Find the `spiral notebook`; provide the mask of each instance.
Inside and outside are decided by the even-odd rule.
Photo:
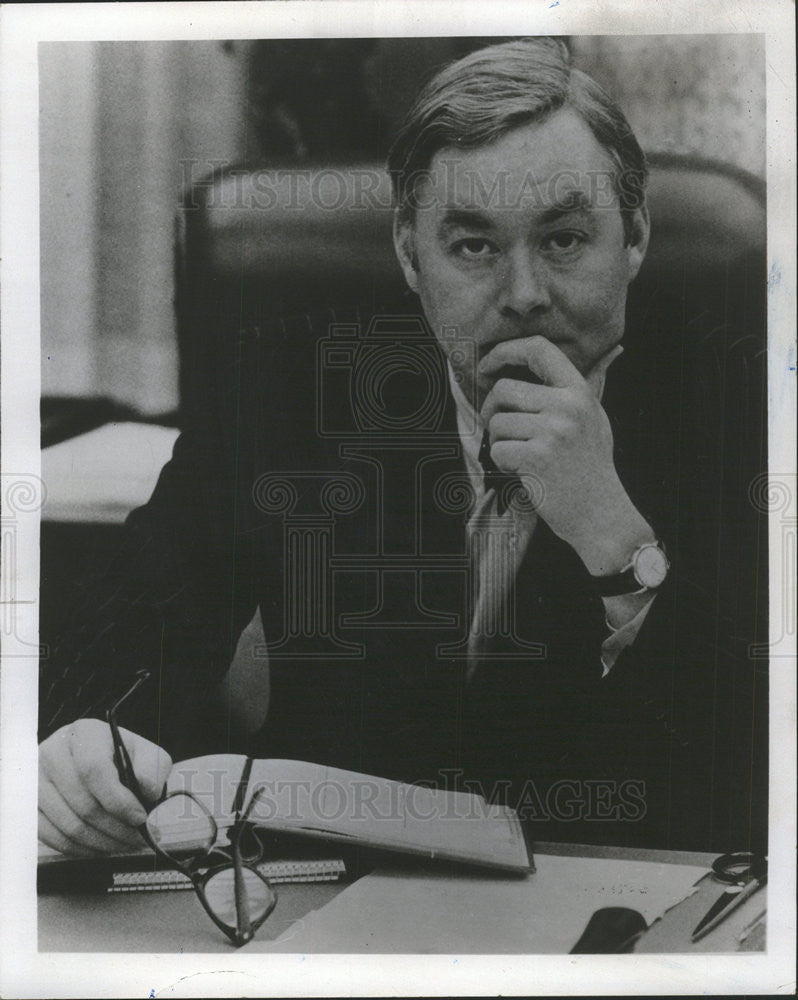
[[[338,881],[347,872],[343,860],[331,859],[321,860],[276,860],[260,863],[256,867],[271,883],[292,883]],[[144,871],[114,872],[112,876],[112,884],[106,887],[106,892],[111,893],[180,890],[191,890],[193,886],[189,878],[178,871]]]
[[[76,892],[94,894],[192,890],[191,881],[179,871],[168,868],[156,868],[153,853],[147,850],[135,854],[104,858],[67,858],[40,845],[37,879],[38,891],[43,894],[66,893]],[[275,857],[261,862],[256,867],[272,883],[326,882],[339,880],[347,874],[345,862],[339,857],[300,857]]]

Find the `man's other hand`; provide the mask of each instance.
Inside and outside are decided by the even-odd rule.
[[[101,853],[126,853],[141,848],[144,842],[137,828],[146,820],[146,811],[131,792],[121,784],[113,759],[113,743],[110,728],[104,721],[84,719],[60,728],[39,746],[39,839],[48,846],[69,855],[89,855]],[[143,794],[154,802],[160,795],[172,764],[171,758],[164,750],[148,740],[124,729],[120,730]]]

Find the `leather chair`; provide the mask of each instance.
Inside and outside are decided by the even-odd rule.
[[[391,237],[392,212],[389,180],[382,166],[373,163],[310,168],[269,166],[261,169],[228,168],[199,182],[186,191],[177,222],[176,303],[180,366],[181,409],[187,414],[213,375],[216,338],[234,336],[239,326],[271,317],[355,302],[400,303],[404,285],[393,251]],[[648,256],[630,294],[629,329],[650,310],[674,311],[681,322],[706,310],[725,318],[733,310],[747,330],[764,330],[766,211],[764,182],[742,170],[692,157],[660,154],[652,156],[648,201],[653,224]]]

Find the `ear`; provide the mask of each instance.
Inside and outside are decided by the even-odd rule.
[[[418,266],[415,245],[415,235],[412,221],[397,209],[394,213],[393,226],[393,239],[395,252],[407,283],[411,290],[417,294],[419,290],[418,283]]]
[[[645,202],[636,209],[632,217],[632,224],[629,244],[627,248],[630,272],[629,278],[630,282],[636,277],[646,255],[650,233],[650,220],[647,206]]]

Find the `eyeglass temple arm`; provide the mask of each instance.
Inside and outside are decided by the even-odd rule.
[[[235,823],[239,822],[241,813],[248,789],[250,776],[254,761],[252,757],[248,756],[245,762],[232,804],[232,808],[235,818]]]
[[[254,936],[251,928],[250,909],[243,874],[243,866],[240,848],[240,843],[242,832],[256,802],[264,791],[261,786],[254,794],[244,814],[240,817],[240,801],[237,808],[233,834],[231,841],[234,871],[234,886],[237,928],[236,935],[236,943],[240,945],[248,942]],[[248,782],[252,761],[249,757],[241,780]]]
[[[106,712],[106,720],[111,730],[113,743],[113,759],[121,783],[135,795],[143,806],[147,807],[147,803],[135,774],[129,753],[120,733],[116,717],[119,709],[127,699],[131,697],[140,686],[149,679],[150,675],[148,671],[142,670],[137,673],[137,678],[132,687]]]
[[[253,934],[251,926],[250,909],[243,873],[243,867],[241,855],[236,844],[233,851],[234,883],[234,888],[236,912],[236,938],[241,943],[246,943],[252,938]]]
[[[239,945],[247,943],[253,937],[247,894],[244,881],[240,843],[242,827],[241,811],[246,797],[254,758],[247,756],[232,804],[235,817],[232,836],[230,840],[232,851],[234,875],[234,892],[236,912],[236,943]]]

